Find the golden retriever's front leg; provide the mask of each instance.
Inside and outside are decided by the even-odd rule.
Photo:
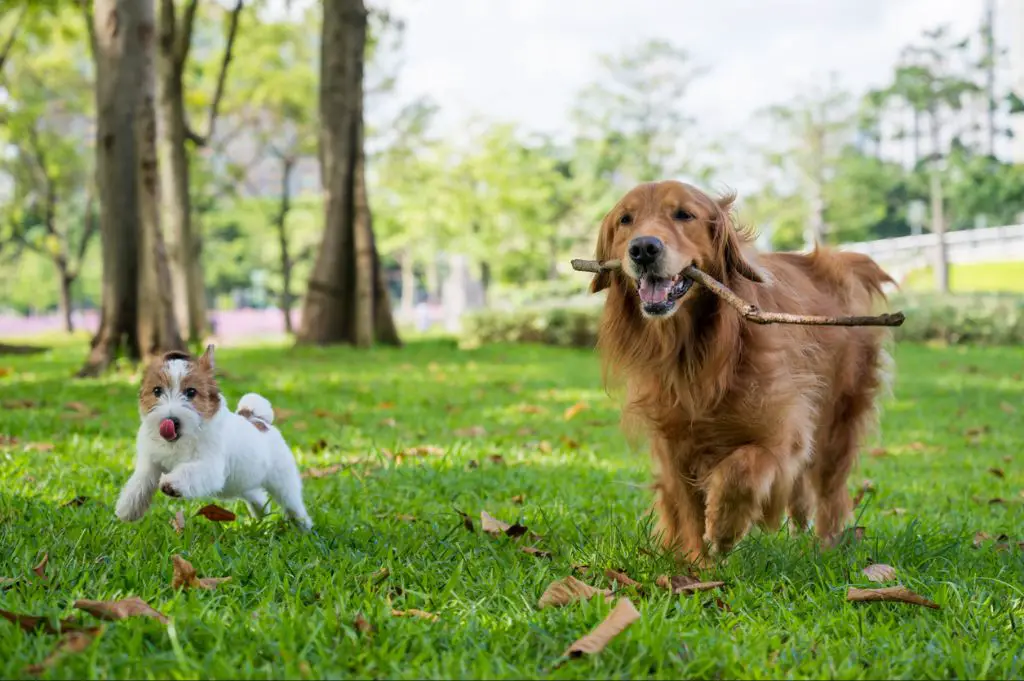
[[[704,539],[710,546],[713,553],[725,554],[747,533],[753,522],[760,518],[763,505],[768,499],[777,476],[778,468],[777,459],[769,449],[755,445],[748,445],[737,449],[718,464],[706,479],[707,500]]]
[[[704,528],[704,492],[692,483],[679,468],[679,464],[669,443],[662,440],[654,440],[652,451],[658,467],[658,478],[655,485],[657,522],[655,532],[664,548],[672,552],[681,560],[699,564],[706,558],[702,536]]]

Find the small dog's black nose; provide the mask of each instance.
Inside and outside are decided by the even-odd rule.
[[[660,258],[664,251],[664,246],[661,240],[656,237],[648,236],[634,238],[630,241],[628,252],[631,260],[636,264],[642,266],[647,266],[653,264]]]
[[[176,432],[179,432],[181,427],[181,423],[179,419],[176,417],[171,416],[168,420],[170,420],[173,424]]]

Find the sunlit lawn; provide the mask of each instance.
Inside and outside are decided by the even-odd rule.
[[[462,353],[451,343],[431,339],[397,350],[221,349],[222,385],[233,402],[245,391],[258,390],[287,413],[280,424],[305,469],[356,460],[365,462],[325,477],[306,479],[306,496],[317,530],[304,537],[275,516],[261,524],[250,520],[239,502],[237,522],[218,524],[193,515],[205,502],[158,498],[142,523],[124,526],[114,518],[113,503],[131,468],[138,378],[129,367],[96,382],[67,379],[84,357],[84,343],[29,357],[0,356],[0,433],[19,440],[0,447],[0,576],[20,579],[0,588],[0,607],[8,611],[95,623],[71,605],[75,599],[143,598],[169,618],[167,626],[143,617],[111,622],[86,651],[64,657],[45,673],[54,677],[373,678],[537,677],[574,678],[1020,678],[1024,673],[1024,550],[972,546],[976,531],[1024,541],[1024,350],[897,348],[899,380],[879,437],[868,444],[850,489],[869,479],[875,484],[857,511],[866,538],[836,551],[820,552],[810,539],[754,533],[726,561],[702,576],[727,582],[721,591],[674,597],[652,584],[674,568],[648,541],[649,469],[645,452],[631,451],[618,431],[615,402],[602,391],[594,353],[536,347],[493,346]],[[643,593],[625,590],[643,617],[598,655],[555,666],[566,647],[601,621],[611,606],[600,600],[538,611],[537,600],[547,584],[589,564],[581,580],[604,588],[606,568],[618,568],[649,586]],[[846,603],[847,587],[870,584],[859,571],[873,561],[894,565],[900,582],[941,605],[940,611],[892,603]],[[18,677],[53,650],[57,636],[28,632],[0,619],[0,677]],[[493,538],[479,531],[480,510],[538,532],[537,546],[554,554],[546,560],[519,551],[530,539]],[[203,576],[232,576],[218,590],[177,592],[171,588],[172,555],[183,554]],[[396,459],[387,456],[418,445],[437,445],[444,454]],[[437,613],[437,621],[392,616],[392,609]],[[168,522],[180,509],[188,519],[181,535]],[[456,509],[477,518],[475,533],[466,530]],[[360,634],[354,623],[360,613],[376,630]],[[48,552],[45,580],[30,570]],[[565,410],[581,401],[589,406],[567,421]],[[78,494],[89,498],[82,506],[63,506]],[[40,406],[17,409],[24,399]]]

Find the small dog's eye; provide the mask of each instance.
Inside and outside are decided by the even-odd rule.
[[[160,386],[153,388],[152,394],[156,397],[160,397],[163,393],[163,390]]]
[[[694,219],[694,215],[682,209],[677,209],[673,214],[673,219],[679,221],[689,221]]]
[[[185,390],[185,395],[187,399],[191,400],[196,397],[198,393],[196,389],[192,387],[190,387]]]
[[[622,225],[628,225],[632,224],[633,220],[632,216],[629,214],[625,214],[620,218],[619,223]]]

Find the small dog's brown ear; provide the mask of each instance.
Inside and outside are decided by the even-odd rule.
[[[214,355],[214,344],[208,344],[203,354],[199,359],[199,364],[211,371],[215,368]]]

